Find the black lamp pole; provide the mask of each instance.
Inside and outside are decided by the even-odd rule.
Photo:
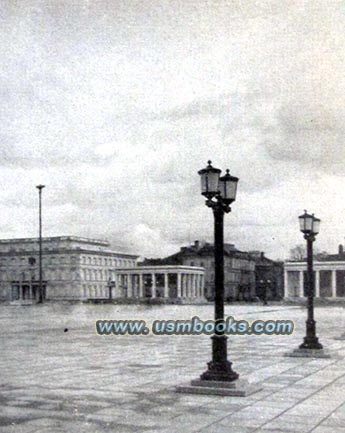
[[[201,176],[202,188],[202,194],[207,197],[206,205],[213,209],[214,219],[214,249],[215,271],[215,322],[219,327],[212,338],[212,359],[208,364],[208,369],[200,376],[201,380],[223,381],[230,382],[238,379],[239,375],[231,367],[232,363],[227,360],[227,338],[225,334],[224,309],[224,214],[231,212],[230,203],[235,200],[238,179],[230,175],[228,169],[226,175],[219,179],[220,170],[212,167],[210,160],[208,167],[198,172]]]
[[[46,186],[44,185],[39,185],[35,187],[39,190],[39,288],[38,299],[38,303],[43,303],[43,295],[42,274],[42,189]]]
[[[306,330],[306,336],[304,337],[304,341],[299,347],[302,349],[321,349],[323,348],[322,344],[318,341],[318,337],[316,335],[316,323],[314,319],[314,291],[315,289],[313,267],[313,243],[318,233],[318,231],[320,220],[314,217],[314,215],[309,215],[305,210],[305,214],[300,216],[301,229],[307,242],[307,278],[308,296]]]

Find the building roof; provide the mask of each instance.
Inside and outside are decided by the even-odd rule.
[[[180,251],[174,254],[169,256],[162,259],[147,259],[142,263],[153,265],[167,264],[168,263],[174,264],[178,264],[181,257],[187,256],[201,256],[199,257],[214,255],[214,245],[209,243],[200,244],[197,240],[192,246],[181,247]],[[225,243],[224,246],[224,255],[230,257],[245,258],[249,260],[254,260],[249,253],[238,250],[234,245],[235,244]]]
[[[277,260],[273,260],[265,256],[265,253],[261,251],[255,250],[253,251],[249,251],[249,253],[253,258],[255,260],[256,266],[263,266],[282,265],[283,263],[284,262]]]
[[[317,255],[315,256],[315,260],[320,261],[345,261],[345,254],[329,254],[325,255],[321,254],[323,255]]]
[[[77,251],[88,254],[93,254],[95,253],[105,255],[110,255],[115,254],[127,257],[136,258],[141,256],[132,253],[110,250],[110,243],[106,240],[93,239],[75,236],[54,236],[52,237],[42,237],[43,250],[44,254],[51,253],[55,253],[62,250],[65,251],[69,250]],[[11,239],[0,239],[0,255],[24,253],[32,251],[35,252],[38,248],[39,238],[15,238]],[[23,251],[20,249],[22,248],[26,249]]]
[[[102,246],[106,247],[107,246],[111,246],[109,242],[105,240],[93,239],[75,236],[54,236],[52,237],[42,237],[42,242],[47,242],[66,241],[84,243],[93,244]],[[32,238],[20,238],[4,239],[0,239],[0,244],[26,243],[40,242],[38,237],[34,237]]]
[[[317,254],[313,256],[314,261],[321,262],[334,262],[338,261],[341,262],[345,262],[345,254],[321,254]],[[304,258],[302,259],[291,259],[286,261],[286,262],[291,263],[306,262],[308,258]]]

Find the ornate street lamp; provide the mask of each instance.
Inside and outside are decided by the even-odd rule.
[[[214,250],[215,272],[215,321],[217,324],[224,323],[224,230],[223,226],[224,218],[224,214],[231,211],[230,204],[235,201],[236,197],[238,178],[230,175],[228,169],[224,176],[220,177],[221,170],[212,167],[211,161],[208,161],[208,166],[198,172],[201,178],[201,194],[207,198],[206,203],[208,207],[212,208],[214,216]],[[208,369],[200,376],[201,380],[228,382],[235,381],[239,376],[231,367],[232,363],[227,360],[227,338],[224,332],[225,326],[218,326],[212,340],[212,360],[208,364]]]
[[[268,305],[267,300],[267,292],[270,287],[271,283],[271,280],[265,280],[261,279],[259,282],[261,287],[262,293],[262,297],[263,305]]]
[[[311,216],[306,210],[303,215],[299,216],[300,230],[303,234],[307,242],[307,270],[308,304],[307,308],[308,314],[306,324],[306,335],[304,338],[304,342],[298,347],[301,349],[307,349],[318,350],[323,348],[322,344],[318,340],[316,336],[316,329],[314,317],[314,285],[313,262],[313,243],[315,240],[316,236],[319,232],[321,219],[316,218],[313,213]]]
[[[201,194],[206,197],[206,205],[213,210],[214,218],[214,250],[215,292],[215,331],[212,337],[212,359],[208,364],[207,370],[201,374],[199,379],[192,380],[190,385],[176,386],[178,392],[188,393],[244,397],[252,394],[262,389],[252,384],[249,384],[242,380],[237,381],[239,374],[232,370],[232,363],[228,361],[227,354],[227,337],[225,333],[224,304],[224,214],[231,211],[230,204],[235,201],[236,197],[238,178],[230,175],[229,170],[226,170],[226,174],[220,178],[221,169],[213,168],[210,161],[208,161],[208,166],[198,172],[201,180]]]

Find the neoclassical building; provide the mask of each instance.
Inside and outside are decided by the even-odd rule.
[[[316,256],[313,263],[315,287],[315,297],[326,298],[345,298],[345,256],[343,246],[339,244],[339,249],[338,254]],[[307,265],[306,261],[287,261],[284,266],[284,298],[307,297]]]
[[[109,281],[115,280],[115,269],[120,268],[124,269],[133,267],[137,265],[138,256],[111,250],[109,242],[72,236],[59,236],[42,238],[42,261],[44,297],[49,300],[73,300],[108,297],[109,288]],[[0,240],[0,300],[33,300],[37,298],[39,283],[39,244],[37,238],[23,238],[21,239],[12,239]]]
[[[137,266],[139,256],[131,254],[110,250],[110,244],[106,241],[70,236],[60,236],[42,238],[42,283],[45,300],[78,300],[120,298],[136,300],[142,299],[167,298],[182,301],[200,300],[204,299],[204,269],[199,267],[183,266]],[[38,296],[39,284],[39,244],[37,238],[0,240],[0,301],[36,302]]]

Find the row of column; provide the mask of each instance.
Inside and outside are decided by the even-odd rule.
[[[198,274],[177,274],[177,297],[188,298],[204,297],[204,275]]]
[[[133,274],[129,273],[125,274],[116,274],[116,287],[127,286],[127,298],[135,297],[144,298],[144,275],[151,275],[151,290],[152,298],[156,297],[157,282],[155,273],[147,274]],[[195,298],[204,296],[204,275],[200,274],[195,274],[177,273],[177,298]],[[168,299],[169,295],[169,272],[165,273],[159,273],[164,275],[164,286],[163,297]]]
[[[24,284],[20,283],[16,285],[13,285],[12,288],[12,295],[11,295],[13,298],[13,292],[16,288],[18,291],[19,300],[29,299],[30,300],[34,300],[33,292],[33,288],[31,284]],[[26,289],[25,292],[26,296],[24,298],[24,285]],[[36,293],[37,295],[37,291],[36,289]]]
[[[331,270],[331,291],[332,289],[331,295],[333,299],[337,296],[336,291],[336,270]],[[315,271],[315,297],[320,297],[320,269]],[[300,269],[299,274],[299,297],[304,297],[304,271]],[[284,296],[287,297],[289,296],[289,290],[288,271],[284,269]]]

